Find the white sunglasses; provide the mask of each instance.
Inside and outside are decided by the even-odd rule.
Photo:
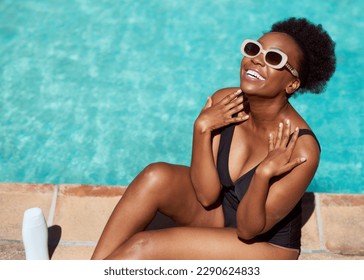
[[[264,60],[266,64],[272,68],[276,69],[280,69],[285,67],[297,78],[299,78],[299,74],[297,70],[288,63],[288,59],[287,55],[283,52],[277,49],[272,49],[264,50],[261,44],[255,40],[247,39],[242,42],[241,48],[241,53],[245,56],[251,58],[257,57],[260,53],[264,53]]]

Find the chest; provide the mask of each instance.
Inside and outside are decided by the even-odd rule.
[[[231,139],[227,145],[225,153],[227,153],[226,161],[228,174],[233,182],[237,180],[257,166],[266,156],[268,151],[268,137],[264,137],[260,135],[244,129],[237,126],[232,128],[231,135],[226,135]]]

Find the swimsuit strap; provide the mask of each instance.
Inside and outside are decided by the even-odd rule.
[[[299,132],[298,137],[305,135],[309,135],[313,136],[313,137],[316,141],[318,145],[320,151],[321,151],[321,147],[319,142],[316,136],[313,132],[312,130],[308,129],[300,129]],[[291,138],[292,138],[293,134],[291,134],[289,138],[289,142]]]
[[[228,168],[228,163],[230,151],[231,143],[234,131],[235,125],[233,124],[226,127],[222,130],[221,135],[218,151],[217,162],[217,167],[220,180],[222,184],[226,186],[231,186],[235,183],[231,180]],[[317,143],[320,151],[321,149],[319,142],[312,130],[308,129],[300,129],[299,132],[298,137],[305,135],[309,135],[313,136]],[[258,165],[239,178],[237,181],[241,180],[241,178],[248,173],[250,174],[259,164]],[[293,135],[294,134],[290,134],[289,141],[290,141]]]

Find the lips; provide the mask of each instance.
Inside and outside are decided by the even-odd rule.
[[[246,71],[246,74],[247,76],[257,80],[264,81],[265,79],[264,77],[260,75],[257,71],[249,69],[249,70]]]

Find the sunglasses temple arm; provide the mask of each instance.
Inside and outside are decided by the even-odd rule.
[[[290,65],[291,64],[286,63],[286,65],[285,65],[296,78],[299,78],[299,74],[297,70]]]

